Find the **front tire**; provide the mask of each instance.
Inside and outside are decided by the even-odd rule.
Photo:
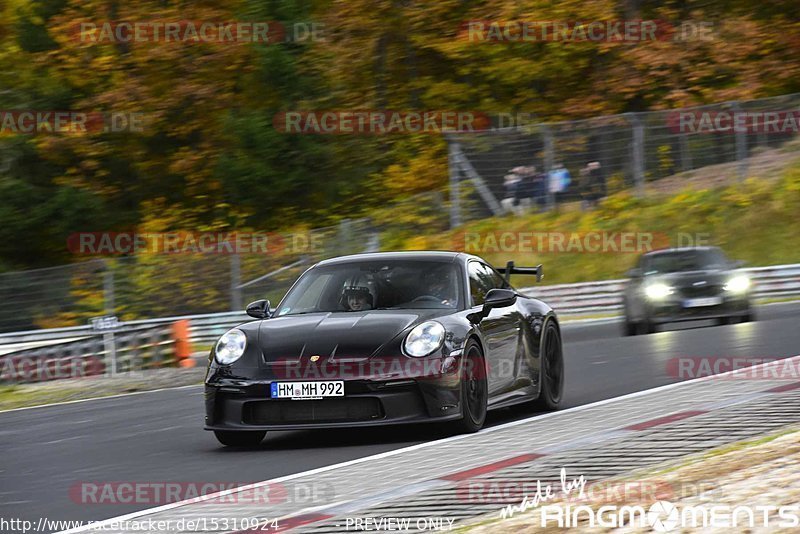
[[[629,321],[626,315],[623,324],[623,336],[633,336],[637,335],[639,330],[639,326],[637,323]]]
[[[266,434],[266,431],[219,431],[215,430],[214,432],[215,436],[220,443],[226,446],[235,447],[253,447],[258,445],[262,441]]]
[[[639,324],[640,332],[644,334],[652,334],[657,332],[657,326],[652,322],[646,318]]]
[[[454,423],[454,430],[459,433],[473,433],[479,431],[484,426],[488,407],[488,388],[487,373],[483,354],[479,346],[474,340],[470,339],[466,344],[464,351],[464,362],[461,383],[461,399],[463,418]]]
[[[539,396],[532,405],[538,410],[552,411],[558,409],[562,399],[563,394],[564,372],[563,351],[560,334],[555,322],[549,321],[542,333],[542,340],[540,357],[541,363],[540,381],[541,387]]]

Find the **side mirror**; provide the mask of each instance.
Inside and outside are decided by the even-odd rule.
[[[270,304],[269,300],[262,299],[250,303],[246,308],[246,313],[250,316],[259,319],[265,319],[270,317]]]
[[[517,294],[513,290],[507,289],[497,289],[491,289],[486,295],[484,303],[484,311],[488,311],[493,308],[498,308],[510,306],[514,304],[517,298]]]
[[[642,270],[638,268],[634,268],[627,271],[626,274],[628,277],[633,279],[638,278],[642,278],[643,274]]]

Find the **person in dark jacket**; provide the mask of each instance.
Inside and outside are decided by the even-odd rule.
[[[589,181],[591,190],[590,199],[592,203],[596,206],[598,201],[602,198],[606,196],[606,184],[605,177],[599,162],[595,161],[589,163],[587,166],[589,170]]]
[[[521,178],[515,171],[517,167],[504,176],[504,185],[505,193],[504,197],[501,201],[501,205],[506,213],[518,213],[520,197],[521,182]]]
[[[604,176],[599,162],[595,161],[587,164],[580,172],[580,190],[583,201],[582,202],[583,209],[587,209],[591,207],[595,207],[600,199],[604,197],[606,193],[606,185]]]

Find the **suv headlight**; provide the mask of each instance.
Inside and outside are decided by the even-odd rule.
[[[747,276],[743,275],[737,275],[730,279],[723,287],[726,291],[730,291],[734,293],[744,293],[749,289],[750,285],[750,280]]]
[[[241,330],[234,328],[225,333],[217,342],[215,350],[215,357],[218,363],[225,365],[231,364],[240,358],[244,353],[246,346],[246,335]]]
[[[439,322],[433,321],[427,321],[413,328],[406,338],[403,347],[407,355],[414,357],[423,357],[429,355],[440,348],[443,343],[445,335],[445,328]]]
[[[673,293],[673,288],[663,283],[653,283],[646,286],[645,289],[645,293],[648,298],[654,300],[660,300],[665,298]]]

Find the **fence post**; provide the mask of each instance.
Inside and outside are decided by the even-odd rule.
[[[115,314],[115,298],[114,275],[111,265],[111,260],[106,259],[104,262],[103,282],[104,286],[104,310],[105,314],[110,316]]]
[[[690,150],[688,144],[688,133],[681,133],[679,139],[680,152],[681,162],[681,171],[688,171],[692,169],[692,159]]]
[[[451,139],[447,139],[449,147],[448,163],[449,169],[449,190],[450,212],[450,228],[453,229],[461,225],[461,217],[460,198],[461,194],[460,189],[460,171],[456,160],[456,156],[458,149],[457,143]]]
[[[493,215],[501,215],[504,211],[500,204],[482,177],[477,172],[461,149],[460,145],[456,143],[453,147],[454,158],[457,163],[460,170],[472,181],[477,192],[485,202],[488,208],[492,211]]]
[[[337,254],[342,255],[351,254],[352,234],[352,226],[350,218],[345,218],[340,221],[337,232],[338,232]]]
[[[645,192],[644,167],[644,128],[641,121],[636,113],[626,113],[626,115],[633,126],[633,142],[631,147],[632,153],[632,172],[637,195],[640,197],[644,196]]]
[[[241,289],[241,259],[239,254],[235,253],[231,255],[230,266],[230,288],[231,302],[230,300],[231,311],[239,311],[243,309]]]
[[[547,125],[542,125],[542,132],[544,140],[544,171],[546,192],[547,204],[547,209],[552,210],[555,205],[555,196],[550,183],[550,173],[554,166],[554,144],[552,132]]]
[[[106,316],[113,316],[115,312],[114,274],[111,265],[111,260],[105,260],[104,265],[104,304]],[[117,376],[117,366],[116,343],[114,331],[103,333],[104,347],[106,355],[106,360],[111,377]]]
[[[747,133],[746,128],[736,128],[735,131],[736,158],[738,162],[737,170],[738,174],[738,180],[743,181],[746,177],[748,168],[747,155]],[[735,101],[730,103],[735,117],[741,113],[741,108],[739,102]],[[733,124],[737,124],[736,120]]]

